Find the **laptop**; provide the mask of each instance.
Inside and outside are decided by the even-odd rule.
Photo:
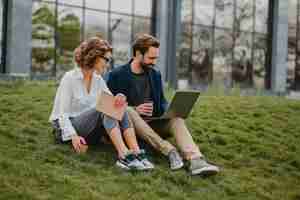
[[[114,102],[115,104],[114,96],[108,93],[103,91],[99,91],[97,94],[96,99],[96,110],[105,114],[119,121],[121,121],[124,115],[126,108],[127,108],[127,104],[123,106],[119,107],[115,106]]]
[[[197,101],[198,97],[199,97],[200,93],[199,91],[189,90],[179,90],[178,92],[177,90],[167,110],[162,116],[158,117],[147,117],[150,121],[154,120],[163,119],[168,119],[176,117],[179,117],[184,119],[187,118],[194,106]]]

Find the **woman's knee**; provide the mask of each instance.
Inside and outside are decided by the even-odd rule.
[[[121,128],[123,129],[121,130],[127,130],[125,129],[131,128],[133,127],[132,122],[128,113],[126,112],[125,112],[123,117],[120,123]]]
[[[103,116],[103,120],[102,122],[104,127],[108,134],[109,133],[115,128],[118,128],[118,122],[117,120],[110,117],[104,114]]]

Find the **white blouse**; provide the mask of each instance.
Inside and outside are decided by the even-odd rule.
[[[89,94],[86,88],[83,81],[83,74],[80,68],[76,68],[72,70],[65,73],[61,81],[56,93],[53,109],[49,121],[51,122],[58,119],[59,124],[62,130],[62,140],[65,141],[71,140],[72,136],[77,135],[77,134],[69,118],[71,117],[75,117],[88,110],[96,107],[96,96],[99,91],[103,91],[111,93],[102,77],[94,73],[93,73],[90,91]]]

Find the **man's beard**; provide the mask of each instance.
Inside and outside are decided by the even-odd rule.
[[[146,64],[142,62],[140,62],[142,69],[146,72],[147,72],[155,65],[151,64]]]

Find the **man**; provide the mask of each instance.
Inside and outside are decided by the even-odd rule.
[[[128,103],[130,107],[128,111],[136,130],[137,135],[141,137],[150,144],[169,158],[170,168],[174,170],[182,168],[184,164],[180,155],[174,146],[171,143],[161,138],[171,132],[175,136],[176,142],[185,159],[189,162],[189,169],[192,175],[200,174],[201,175],[214,174],[218,172],[219,168],[206,162],[198,147],[193,140],[191,135],[186,126],[184,120],[180,118],[176,118],[164,120],[157,120],[149,121],[150,116],[156,117],[160,116],[166,111],[168,104],[164,96],[161,75],[154,67],[158,59],[160,42],[154,37],[148,34],[144,34],[137,37],[132,47],[133,53],[133,58],[130,62],[111,71],[108,80],[108,86],[113,94],[121,93],[126,95]]]

